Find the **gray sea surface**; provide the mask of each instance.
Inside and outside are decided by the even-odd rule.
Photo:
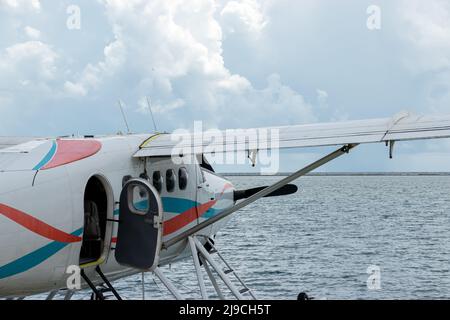
[[[292,196],[263,199],[236,213],[228,226],[217,235],[216,242],[219,249],[259,299],[296,299],[298,294],[303,291],[319,299],[450,299],[450,177],[442,176],[429,177],[425,176],[323,177],[304,177],[295,183],[301,188],[298,193]],[[163,268],[165,274],[187,298],[198,299],[200,295],[192,259]],[[115,285],[126,299],[142,299],[141,274],[116,281]],[[159,280],[148,274],[144,283],[146,299],[173,299]],[[272,184],[282,177],[256,177],[237,176],[229,178],[239,189]],[[372,266],[379,267],[379,288],[368,286],[369,275],[368,268]],[[214,298],[213,289],[205,274],[208,291]],[[74,298],[86,298],[86,294],[77,294]],[[371,276],[369,284],[378,283]]]

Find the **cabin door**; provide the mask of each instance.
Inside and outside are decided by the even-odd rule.
[[[132,179],[125,184],[122,190],[120,198],[120,217],[115,255],[117,262],[122,265],[142,270],[153,271],[158,265],[162,239],[162,222],[163,212],[161,199],[156,189],[147,181],[143,179]]]

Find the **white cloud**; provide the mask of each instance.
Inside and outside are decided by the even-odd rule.
[[[25,11],[34,11],[39,12],[41,8],[41,4],[39,0],[0,0],[0,9],[4,9],[22,12]]]
[[[402,29],[403,35],[414,49],[410,54],[408,62],[408,67],[417,72],[421,72],[434,71],[450,67],[450,2],[443,0],[428,1],[426,2],[418,0],[403,1],[399,8],[399,12],[406,29]]]
[[[74,96],[82,96],[82,97],[86,96],[88,92],[87,91],[83,84],[79,83],[74,83],[70,81],[66,81],[64,85],[64,89],[67,94]]]
[[[104,49],[104,60],[103,60],[96,64],[88,64],[76,81],[66,81],[64,86],[68,94],[79,96],[86,96],[90,90],[94,90],[98,88],[105,79],[111,77],[117,73],[125,61],[125,48],[123,44],[119,39],[107,45]]]
[[[316,122],[317,118],[314,111],[314,107],[304,99],[304,97],[288,86],[283,84],[278,74],[272,74],[267,79],[267,86],[262,89],[256,89],[250,86],[238,94],[234,95],[225,94],[222,98],[222,109],[219,108],[221,112],[209,115],[224,127],[228,123],[232,123],[236,126],[243,127],[263,125],[273,125],[296,124]]]
[[[328,106],[328,98],[329,96],[327,92],[323,90],[317,89],[316,92],[317,92],[317,96],[319,104],[322,108],[327,108]]]
[[[16,44],[5,49],[0,55],[0,68],[2,75],[1,80],[5,82],[3,86],[16,85],[19,83],[37,83],[52,80],[55,78],[57,69],[56,66],[56,61],[59,55],[48,45],[39,41],[29,41]]]
[[[216,19],[217,7],[215,3],[209,0],[167,1],[158,0],[150,2],[141,0],[126,1],[102,0],[116,40],[105,48],[103,61],[93,64],[89,64],[81,74],[65,84],[65,91],[73,95],[85,96],[92,92],[123,78],[133,79],[137,86],[129,89],[134,93],[139,113],[147,110],[145,96],[150,96],[153,102],[154,112],[163,114],[167,117],[181,111],[183,116],[176,117],[177,125],[189,125],[194,119],[207,119],[212,126],[223,125],[260,125],[278,122],[278,124],[289,123],[293,120],[297,123],[307,122],[316,119],[313,114],[313,107],[305,101],[303,97],[288,86],[283,85],[278,75],[269,76],[267,88],[256,89],[249,80],[238,74],[233,73],[225,67],[222,47],[223,43],[222,27]],[[261,31],[265,23],[256,1],[246,1],[239,10],[238,4],[228,3],[222,11],[223,15],[231,15],[234,11],[246,23],[243,27]],[[247,115],[237,118],[236,114]]]
[[[232,33],[237,32],[254,32],[258,33],[261,32],[268,22],[266,17],[262,11],[261,4],[256,0],[243,0],[241,1],[230,1],[226,3],[220,14],[225,30]]]
[[[24,29],[26,35],[30,38],[34,40],[38,40],[40,38],[41,34],[42,33],[38,30],[29,26],[26,26]]]
[[[401,35],[409,47],[406,55],[405,62],[408,69],[416,76],[421,75],[427,78],[425,89],[428,111],[448,113],[450,102],[450,2],[443,0],[427,1],[426,3],[419,0],[409,0],[402,2],[399,8],[402,26],[401,31]]]
[[[159,101],[153,101],[149,100],[150,104],[151,112],[154,114],[162,114],[184,107],[186,102],[181,99],[177,99],[175,100],[170,102],[166,104],[163,104]],[[137,111],[143,114],[150,114],[149,104],[147,101],[147,97],[142,97],[139,101],[138,103],[139,107]]]
[[[2,125],[2,129],[7,135],[21,125],[23,129],[29,126],[33,129],[33,122],[25,124],[24,119],[31,119],[40,113],[47,113],[47,105],[50,100],[58,96],[58,80],[59,74],[57,65],[59,57],[57,53],[49,45],[39,41],[27,41],[10,46],[0,51],[0,98]],[[18,132],[15,134],[22,134]]]

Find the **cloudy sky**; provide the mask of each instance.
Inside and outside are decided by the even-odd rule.
[[[150,97],[159,129],[169,131],[179,128],[190,128],[195,120],[202,120],[206,127],[221,129],[383,117],[388,117],[405,110],[420,114],[450,113],[450,2],[445,0],[381,0],[377,1],[353,0],[332,1],[328,0],[243,0],[239,1],[187,0],[61,0],[0,0],[0,135],[24,135],[109,134],[125,130],[117,103],[121,98],[133,132],[149,132],[153,128],[144,97]],[[329,166],[325,170],[402,171],[450,171],[450,141],[420,143],[403,143],[398,145],[395,160],[388,160],[385,146],[363,146],[353,154]],[[308,149],[283,153],[281,170],[292,170],[317,157],[329,149]],[[381,10],[381,29],[371,30],[367,27],[368,7],[376,4]],[[80,28],[73,22],[78,8],[80,12]]]

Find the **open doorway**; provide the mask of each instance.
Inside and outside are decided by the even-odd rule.
[[[80,265],[82,265],[98,261],[101,257],[104,249],[108,211],[108,196],[103,182],[98,177],[94,176],[89,179],[86,187],[84,197],[84,229],[82,246],[80,254]]]

